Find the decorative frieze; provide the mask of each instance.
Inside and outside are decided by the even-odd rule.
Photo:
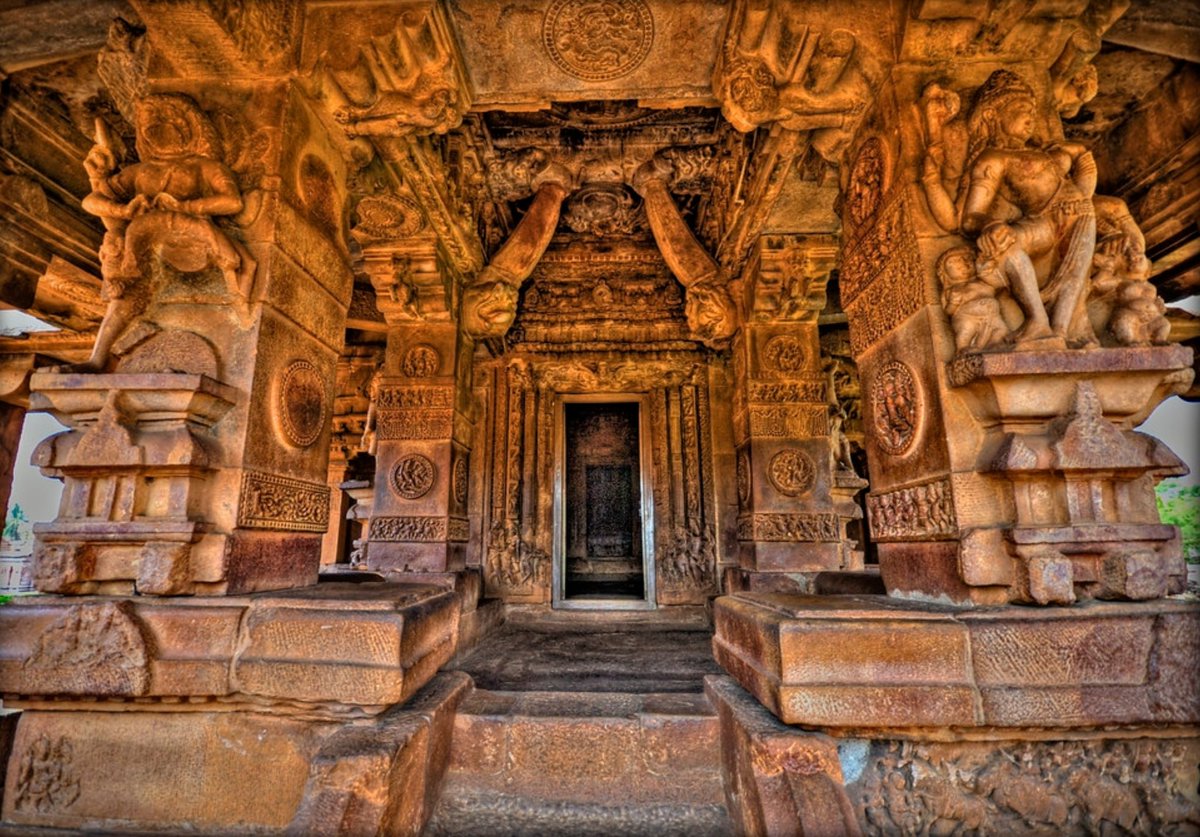
[[[369,524],[369,541],[394,542],[434,542],[447,540],[447,518],[434,516],[388,516],[373,518]]]
[[[330,494],[328,486],[260,472],[248,471],[243,473],[238,518],[238,527],[322,533],[328,526]]]
[[[948,478],[882,493],[868,494],[867,504],[873,538],[879,541],[931,540],[954,538],[957,530],[951,486]]]
[[[737,524],[738,540],[749,541],[804,542],[838,542],[841,538],[838,514],[832,513],[757,513],[739,517]]]

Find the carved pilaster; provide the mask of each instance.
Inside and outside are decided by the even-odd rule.
[[[744,277],[748,321],[735,343],[737,381],[734,412],[739,515],[739,562],[743,571],[793,573],[862,569],[862,558],[847,535],[846,524],[860,515],[852,498],[866,484],[843,463],[830,423],[830,399],[817,330],[817,314],[825,305],[825,289],[836,253],[835,241],[827,237],[768,236],[761,239]]]

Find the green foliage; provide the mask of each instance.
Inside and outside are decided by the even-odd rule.
[[[1189,485],[1176,480],[1165,480],[1157,486],[1157,504],[1160,518],[1164,523],[1177,526],[1180,530],[1183,551],[1189,563],[1200,563],[1200,485]]]
[[[0,607],[6,604],[14,598],[10,595],[0,595]]]

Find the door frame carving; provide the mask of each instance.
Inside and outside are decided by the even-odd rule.
[[[654,553],[655,532],[654,521],[654,491],[649,419],[648,398],[645,393],[611,393],[557,394],[554,398],[554,442],[552,534],[552,609],[605,610],[657,610]],[[565,484],[566,444],[565,406],[570,403],[610,404],[615,403],[636,403],[638,407],[638,460],[641,523],[643,588],[643,599],[601,599],[571,600],[565,596],[566,574],[566,488]]]

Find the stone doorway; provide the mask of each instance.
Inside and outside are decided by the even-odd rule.
[[[644,412],[639,398],[612,396],[573,396],[562,402],[558,425],[560,442],[556,466],[553,604],[560,608],[644,609],[654,607],[652,554],[651,493],[642,443],[646,436],[641,427]]]

